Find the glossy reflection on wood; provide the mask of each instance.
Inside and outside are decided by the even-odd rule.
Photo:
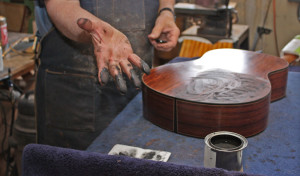
[[[235,49],[218,49],[207,52],[202,58],[193,61],[183,62],[165,65],[152,69],[150,75],[143,75],[143,101],[144,117],[153,123],[165,129],[182,134],[202,138],[212,132],[224,130],[235,132],[247,137],[254,135],[264,130],[267,126],[269,107],[270,101],[277,100],[285,96],[288,70],[288,63],[283,59],[273,56]]]

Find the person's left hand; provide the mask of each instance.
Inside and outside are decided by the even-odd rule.
[[[98,79],[101,85],[105,85],[109,80],[109,73],[115,81],[117,88],[121,94],[125,94],[127,90],[126,82],[123,76],[124,72],[133,83],[137,89],[141,88],[141,81],[139,77],[133,68],[135,66],[148,75],[150,71],[149,65],[133,52],[131,45],[127,37],[120,31],[115,28],[109,24],[99,19],[93,21],[89,19],[83,18],[79,18],[77,22],[78,26],[90,35],[94,48],[94,54],[96,58],[98,70]]]
[[[152,31],[148,36],[149,39],[152,44],[157,50],[162,51],[166,51],[166,52],[171,50],[177,45],[177,41],[180,34],[180,30],[179,29],[175,23],[173,14],[169,11],[162,11],[158,17],[157,17],[155,25]],[[163,41],[161,42],[157,41],[159,40]]]

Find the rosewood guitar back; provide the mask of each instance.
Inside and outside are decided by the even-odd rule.
[[[217,131],[230,131],[235,132],[247,137],[254,135],[264,130],[267,126],[269,107],[270,102],[284,97],[286,89],[288,69],[288,63],[283,59],[273,56],[235,49],[216,49],[208,52],[199,59],[191,61],[169,64],[154,68],[149,75],[144,75],[142,79],[143,83],[143,109],[144,117],[148,120],[162,128],[178,133],[191,136],[203,138],[209,133]]]

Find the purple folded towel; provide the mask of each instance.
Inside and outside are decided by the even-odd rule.
[[[69,149],[38,144],[29,144],[24,148],[22,162],[22,176],[35,176],[39,175],[44,176],[57,176],[61,175],[66,176],[85,176],[83,175],[93,176],[106,175],[127,176],[155,176],[159,175],[166,176],[207,176],[251,176],[248,174],[239,172],[227,171],[222,169],[216,168],[211,169],[205,168],[180,165],[175,164],[142,159],[131,158],[124,156],[116,156],[84,151]]]

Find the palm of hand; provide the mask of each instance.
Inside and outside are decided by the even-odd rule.
[[[122,73],[123,72],[130,78],[138,89],[141,85],[139,78],[134,71],[132,64],[138,67],[147,73],[150,70],[148,65],[144,62],[136,55],[134,54],[129,41],[125,35],[119,31],[108,24],[102,22],[94,23],[87,19],[79,19],[78,24],[81,28],[85,30],[91,34],[92,42],[94,46],[94,53],[96,57],[98,70],[99,70],[98,75],[99,82],[103,85],[107,82],[109,78],[109,73],[114,79],[117,87],[121,93],[125,93],[127,90],[126,83],[123,78]]]

